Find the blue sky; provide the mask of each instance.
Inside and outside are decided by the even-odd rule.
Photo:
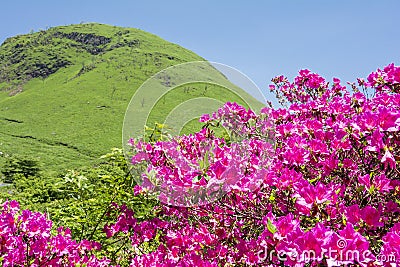
[[[230,65],[246,74],[266,93],[271,77],[281,74],[294,77],[299,69],[307,68],[328,78],[337,77],[345,81],[354,81],[356,77],[364,77],[370,72],[391,62],[400,65],[400,30],[398,16],[400,9],[400,0],[384,0],[376,1],[342,0],[252,1],[226,0],[176,1],[172,0],[164,1],[101,1],[70,0],[66,1],[3,1],[0,19],[0,43],[8,37],[54,26],[87,22],[96,22],[138,28],[158,35],[165,39],[192,50],[208,60]]]

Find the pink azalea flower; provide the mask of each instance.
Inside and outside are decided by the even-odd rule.
[[[361,217],[365,223],[369,226],[373,228],[380,227],[384,225],[381,221],[380,223],[380,213],[376,208],[369,206],[367,206],[363,208],[361,213]]]

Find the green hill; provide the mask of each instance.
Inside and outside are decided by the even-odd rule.
[[[38,159],[46,170],[59,170],[92,163],[100,156],[114,147],[121,147],[121,130],[125,111],[132,96],[140,85],[151,76],[167,67],[190,61],[203,61],[204,59],[192,52],[149,33],[136,29],[91,23],[85,24],[55,27],[47,30],[9,38],[0,46],[0,154],[17,155]],[[223,89],[219,90],[209,90],[206,94],[192,85],[190,92],[184,87],[184,92],[177,90],[171,92],[174,100],[185,99],[199,95],[217,98],[224,102],[229,101],[244,102],[234,94],[224,93]],[[159,108],[152,116],[155,122],[165,111],[171,110],[174,101],[167,101],[158,104]],[[225,79],[216,69],[214,75],[220,75],[220,79]],[[249,96],[247,100],[257,103],[257,101]]]

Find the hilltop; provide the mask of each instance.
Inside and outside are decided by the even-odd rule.
[[[205,61],[202,57],[178,45],[166,41],[155,35],[133,28],[126,28],[94,23],[55,27],[42,31],[8,38],[0,47],[0,153],[11,155],[28,156],[38,160],[49,170],[59,170],[92,163],[100,156],[113,147],[121,147],[121,129],[125,110],[133,94],[144,81],[159,71],[167,67],[190,61]],[[221,101],[240,101],[233,96],[220,94]],[[201,93],[194,90],[190,94],[195,95]],[[215,94],[216,90],[208,92],[209,96]],[[181,93],[174,92],[176,100]],[[172,108],[164,103],[167,111]]]

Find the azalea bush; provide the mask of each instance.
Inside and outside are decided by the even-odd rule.
[[[110,260],[104,258],[98,259],[93,252],[100,249],[101,245],[96,242],[84,240],[78,242],[72,239],[70,230],[59,227],[54,234],[52,231],[52,222],[44,214],[27,210],[21,211],[18,202],[14,201],[6,201],[0,208],[0,261],[3,267],[24,266],[105,266],[110,266]]]
[[[3,204],[0,226],[1,255],[5,266],[48,266],[49,261],[58,262],[52,266],[102,266],[107,265],[134,266],[397,266],[400,262],[400,173],[398,169],[400,161],[400,67],[391,64],[370,74],[366,80],[360,79],[345,86],[336,78],[331,84],[317,74],[302,69],[292,83],[284,76],[275,77],[270,88],[286,108],[265,107],[258,114],[234,103],[227,103],[215,113],[203,115],[200,120],[204,123],[203,129],[195,134],[156,141],[131,140],[132,150],[132,171],[139,184],[131,189],[132,197],[147,199],[151,203],[146,216],[139,212],[138,204],[115,198],[102,217],[106,239],[100,239],[104,249],[94,253],[101,245],[87,241],[74,242],[66,229],[51,232],[51,221],[42,214],[18,210],[16,202]],[[67,240],[67,254],[53,241],[61,237]],[[217,136],[215,127],[222,128],[229,135]],[[106,250],[110,244],[118,244],[117,248]],[[30,225],[36,220],[43,222],[34,227]],[[19,258],[13,259],[14,252]]]
[[[400,173],[397,168],[400,160],[400,68],[392,64],[369,75],[368,80],[358,79],[357,84],[349,84],[349,90],[336,79],[329,83],[317,74],[302,69],[292,83],[283,76],[275,77],[270,88],[288,108],[274,109],[266,106],[259,114],[229,102],[214,114],[204,115],[201,119],[205,124],[203,130],[193,135],[176,137],[169,141],[148,143],[132,140],[133,152],[132,163],[145,168],[136,192],[140,194],[156,193],[163,204],[156,219],[140,223],[134,220],[134,213],[123,212],[117,223],[108,226],[109,235],[130,235],[136,254],[131,265],[141,266],[328,266],[351,264],[366,266],[400,264],[400,230],[399,213]],[[230,144],[214,135],[211,127],[221,126],[230,131]],[[153,240],[160,244],[152,253],[140,253],[140,245]]]

